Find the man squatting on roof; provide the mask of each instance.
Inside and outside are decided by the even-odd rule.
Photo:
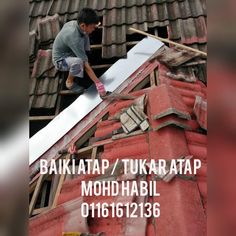
[[[53,63],[57,70],[62,71],[69,71],[68,77],[66,81],[66,86],[68,89],[80,94],[84,92],[84,87],[80,86],[74,81],[75,77],[84,78],[84,68],[88,75],[95,84],[100,96],[105,96],[106,92],[104,85],[100,82],[88,62],[88,58],[86,52],[90,50],[90,43],[88,35],[92,33],[96,28],[99,22],[99,19],[95,11],[89,8],[85,8],[80,11],[77,21],[75,20],[65,23],[63,27],[56,37],[53,45],[52,56]]]

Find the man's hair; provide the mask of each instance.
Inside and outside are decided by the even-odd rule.
[[[79,15],[77,20],[78,24],[85,23],[86,25],[93,24],[98,24],[99,22],[99,18],[94,10],[90,8],[83,8],[79,13]]]

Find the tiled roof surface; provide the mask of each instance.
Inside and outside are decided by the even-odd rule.
[[[103,45],[103,50],[102,55],[106,58],[117,56],[124,56],[126,53],[126,34],[129,34],[128,27],[134,27],[146,31],[150,28],[158,26],[168,26],[169,38],[175,40],[181,40],[182,43],[191,44],[199,43],[204,44],[206,43],[206,4],[205,0],[181,0],[177,1],[171,0],[161,0],[163,1],[147,0],[117,1],[102,0],[64,0],[47,1],[31,1],[29,13],[30,17],[30,30],[37,30],[37,23],[40,18],[53,15],[58,14],[61,22],[63,24],[68,21],[77,19],[78,11],[84,7],[91,7],[97,10],[98,14],[103,17],[103,22],[104,30],[102,43]],[[48,26],[48,31],[45,31],[46,35],[44,37],[52,39],[56,36],[50,32],[50,26]]]
[[[29,59],[31,67],[36,58],[38,49],[45,50],[52,48],[52,44],[57,34],[60,30],[63,24],[68,21],[77,19],[79,10],[85,7],[90,7],[98,11],[99,16],[103,16],[102,54],[103,58],[120,57],[126,56],[127,50],[127,34],[132,34],[127,28],[132,27],[148,32],[148,28],[167,26],[170,39],[181,43],[185,43],[206,52],[206,0],[121,0],[117,1],[113,0],[32,0],[29,5],[30,44]],[[49,96],[53,95],[53,99],[49,98],[44,93],[44,97],[38,96],[37,88],[31,95],[30,101],[37,99],[38,101],[30,103],[30,107],[39,108],[52,108],[57,98],[57,93],[49,91]],[[42,71],[48,70],[46,63],[45,68],[41,67]],[[55,87],[59,79],[54,79]],[[31,84],[35,84],[35,81],[31,82]],[[57,76],[61,77],[60,72]],[[44,100],[40,101],[41,97]]]
[[[114,101],[108,106],[109,114],[108,120],[102,121],[98,123],[94,138],[102,138],[112,142],[104,145],[104,149],[100,154],[100,158],[104,159],[108,159],[110,163],[114,163],[116,159],[166,159],[166,160],[179,158],[183,156],[192,155],[202,161],[202,166],[195,179],[190,176],[180,177],[176,177],[172,182],[168,183],[161,181],[157,181],[156,186],[162,196],[145,199],[149,201],[159,202],[161,206],[161,217],[156,219],[154,218],[140,218],[132,220],[125,217],[119,218],[93,218],[89,217],[87,220],[88,229],[90,233],[95,233],[104,232],[108,235],[132,235],[127,233],[132,228],[133,235],[148,236],[159,235],[168,235],[172,236],[177,235],[206,235],[206,217],[207,195],[206,169],[207,153],[207,137],[201,128],[197,118],[194,112],[194,107],[196,96],[200,96],[204,100],[206,100],[206,87],[201,81],[197,80],[193,82],[179,81],[168,76],[170,69],[163,64],[158,63],[158,86],[156,86],[130,93],[137,97],[146,94],[148,98],[145,112],[148,116],[151,126],[151,130],[135,136],[111,140],[105,136],[119,128],[121,124],[118,120],[112,120],[115,114],[119,113],[122,109],[130,106],[134,100],[122,101]],[[71,179],[67,179],[64,183],[58,201],[58,205],[56,209],[61,209],[65,204],[69,204],[73,201],[77,201],[81,200],[81,192],[80,190],[81,180],[92,180],[97,179],[104,180],[109,177],[115,179],[128,179],[139,182],[141,176],[127,176],[120,174],[113,176],[108,175],[94,176],[89,175],[75,176]],[[58,228],[66,224],[71,219],[71,223],[74,218],[74,214],[64,220],[58,224],[49,224],[45,222],[40,225],[42,219],[51,219],[51,211],[47,211],[41,215],[35,217],[30,220],[30,235],[44,236],[49,232],[58,232]],[[117,202],[121,201],[120,196],[115,197],[98,196],[100,197],[86,197],[82,200],[89,203],[96,201],[103,202]],[[122,197],[123,202],[143,202],[146,200],[138,197]],[[156,125],[165,122],[164,118],[173,118],[173,122],[156,130]],[[177,118],[180,123],[188,122],[189,126],[188,131],[184,126],[180,126],[175,123]],[[80,216],[78,213],[77,221],[70,226],[79,228]],[[58,219],[59,215],[59,210],[54,216],[54,220]],[[153,177],[148,175],[146,180],[150,180]]]
[[[58,94],[59,90],[59,86],[62,81],[60,74],[58,73],[52,63],[52,51],[50,50],[41,50],[41,48],[38,52],[37,58],[34,64],[33,70],[30,79],[30,87],[29,85],[30,90],[29,92],[30,98],[29,102],[30,104],[30,108],[54,108]]]

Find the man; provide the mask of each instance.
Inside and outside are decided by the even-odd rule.
[[[77,21],[71,21],[66,23],[56,37],[55,41],[54,41],[52,53],[53,63],[58,71],[69,71],[68,77],[66,81],[66,86],[68,89],[80,94],[84,92],[84,88],[80,86],[74,81],[75,77],[84,78],[84,68],[88,75],[95,84],[100,96],[104,96],[106,93],[104,86],[98,79],[88,62],[86,51],[90,51],[90,43],[88,35],[92,33],[96,28],[99,22],[99,19],[95,11],[89,8],[85,8],[80,11]]]

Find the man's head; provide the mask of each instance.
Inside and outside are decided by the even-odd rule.
[[[93,9],[88,8],[83,8],[80,12],[77,21],[82,31],[83,31],[88,34],[91,34],[96,28],[99,22],[99,19],[96,13]]]

